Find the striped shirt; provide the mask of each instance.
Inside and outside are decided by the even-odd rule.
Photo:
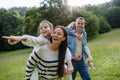
[[[37,51],[36,49],[36,53],[35,51],[34,54],[32,54],[30,58],[28,60],[26,70],[26,80],[30,80],[30,78],[35,67],[37,67],[37,69],[39,76],[45,77],[45,78],[49,79],[53,78],[58,77],[57,73],[58,63],[58,51],[53,51],[47,48],[49,47],[46,45],[42,45],[44,46],[39,47]],[[69,50],[67,49],[66,53],[65,60],[71,60],[71,54]]]

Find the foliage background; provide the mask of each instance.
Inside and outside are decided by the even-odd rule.
[[[87,5],[80,7],[72,7],[68,5],[67,4],[67,0],[64,1],[64,4],[63,1],[64,0],[44,0],[40,3],[40,7],[34,7],[30,8],[24,7],[14,7],[9,9],[5,9],[1,8],[0,11],[0,37],[4,35],[8,36],[12,35],[16,35],[21,36],[19,35],[27,34],[35,36],[39,36],[37,34],[37,30],[39,23],[43,20],[47,20],[53,23],[54,27],[57,25],[62,25],[66,27],[69,23],[74,22],[77,17],[82,16],[85,18],[86,22],[86,28],[88,39],[91,39],[98,36],[100,34],[102,34],[111,31],[112,28],[119,28],[120,22],[120,4],[120,0],[112,0],[109,2],[97,5]],[[27,48],[27,47],[21,44],[22,43],[12,46],[8,45],[7,41],[1,38],[0,39],[0,51],[16,50],[18,49]]]

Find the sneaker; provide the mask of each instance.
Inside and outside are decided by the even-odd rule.
[[[87,66],[93,70],[95,70],[95,68],[93,64],[94,63],[88,63]]]

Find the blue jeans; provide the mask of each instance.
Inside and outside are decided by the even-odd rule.
[[[88,72],[88,69],[83,59],[79,61],[72,60],[72,62],[74,69],[74,73],[73,71],[72,76],[73,80],[75,80],[75,79],[77,72],[78,71],[82,79],[83,80],[91,80],[90,76]]]

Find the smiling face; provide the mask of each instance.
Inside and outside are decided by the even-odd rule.
[[[47,38],[48,37],[50,37],[51,31],[51,27],[47,24],[49,23],[43,23],[41,24],[40,25],[40,32],[43,36]]]
[[[40,35],[40,34],[47,38],[48,39],[50,39],[51,35],[51,34],[53,31],[53,24],[50,22],[46,20],[44,20],[40,22],[38,29],[38,35]]]
[[[62,41],[64,41],[66,37],[64,36],[64,32],[61,28],[57,27],[59,28],[55,28],[52,35],[52,41],[55,45],[56,44],[60,45]]]
[[[85,22],[84,18],[80,17],[81,18],[77,18],[76,21],[76,30],[81,31],[85,26]]]
[[[51,32],[51,30],[50,26],[46,23],[42,23],[40,29],[40,33],[45,37],[49,36]]]

